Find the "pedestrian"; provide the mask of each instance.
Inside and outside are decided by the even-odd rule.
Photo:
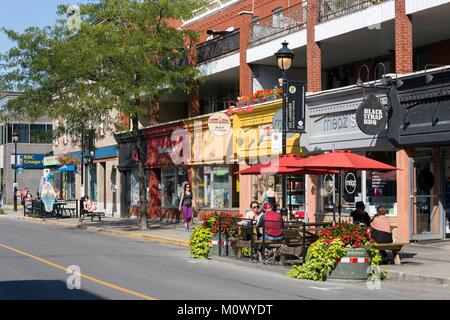
[[[182,212],[184,219],[185,229],[189,231],[189,224],[191,223],[193,216],[193,212],[194,202],[192,193],[191,186],[188,182],[184,183],[183,189],[181,197],[179,204],[179,211]]]
[[[377,243],[393,243],[392,232],[390,225],[389,217],[386,217],[387,210],[383,207],[377,207],[377,214],[374,216],[370,225],[371,229],[370,230],[372,239]],[[388,256],[385,250],[380,250],[380,254],[383,259],[383,263],[388,263]]]
[[[273,210],[276,211],[277,207],[278,199],[278,197],[276,193],[273,188],[274,186],[273,182],[268,182],[267,187],[268,185],[268,187],[264,194],[264,198],[263,203],[268,202],[271,204]]]
[[[29,196],[27,195],[31,192],[29,192],[29,188],[27,186],[24,191],[21,195],[21,201],[22,205],[25,205],[25,199]]]
[[[353,211],[350,215],[353,219],[353,224],[360,224],[366,226],[364,227],[369,227],[371,223],[371,219],[369,215],[365,210],[365,205],[363,201],[359,201],[357,202],[356,203],[356,210]]]

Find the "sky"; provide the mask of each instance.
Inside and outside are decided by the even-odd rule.
[[[57,6],[61,4],[79,4],[95,2],[91,0],[0,0],[0,28],[12,29],[16,31],[23,32],[27,27],[34,26],[42,27],[48,25],[53,25],[57,17]],[[0,52],[3,53],[10,49],[13,45],[2,31],[0,33]]]

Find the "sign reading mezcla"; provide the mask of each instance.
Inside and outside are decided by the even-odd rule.
[[[356,120],[359,128],[363,132],[369,135],[375,135],[379,133],[386,128],[387,121],[388,116],[385,107],[374,94],[370,94],[360,105],[357,110],[356,115]]]
[[[305,132],[305,84],[301,82],[288,81],[287,86],[287,129],[286,127],[287,132]]]

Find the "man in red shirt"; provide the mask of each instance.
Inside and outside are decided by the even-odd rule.
[[[265,202],[263,206],[264,214],[262,214],[258,222],[258,226],[263,226],[265,231],[263,236],[265,240],[283,240],[283,218],[281,214],[275,211],[273,211],[272,206],[269,202]]]

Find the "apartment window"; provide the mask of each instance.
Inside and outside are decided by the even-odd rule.
[[[277,8],[272,11],[272,15],[273,23],[272,23],[274,28],[281,28],[283,25],[283,10],[280,6],[280,8]]]
[[[30,131],[29,124],[14,124],[13,131],[19,133],[19,143],[30,143]]]
[[[44,124],[31,124],[30,127],[30,142],[33,143],[47,143],[49,139],[48,137],[49,133],[47,130],[47,126]],[[51,139],[51,134],[50,137]]]

